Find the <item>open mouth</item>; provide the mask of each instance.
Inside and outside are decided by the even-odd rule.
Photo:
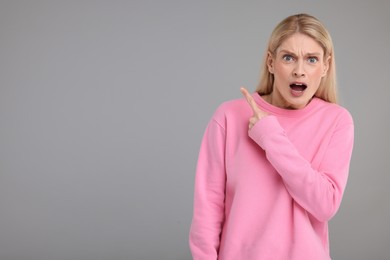
[[[295,92],[303,92],[307,87],[307,85],[303,83],[292,83],[291,85],[290,83],[290,88]]]
[[[303,83],[296,83],[298,82],[290,84],[291,92],[291,94],[295,97],[301,97],[304,93],[304,91],[307,87],[307,85]]]

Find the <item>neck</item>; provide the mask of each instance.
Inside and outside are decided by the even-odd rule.
[[[285,103],[278,102],[276,98],[275,100],[274,94],[275,96],[275,92],[271,92],[270,94],[262,95],[261,97],[268,103],[276,107],[278,107],[284,109],[294,110],[299,109],[289,104]],[[308,104],[310,102],[309,100]]]

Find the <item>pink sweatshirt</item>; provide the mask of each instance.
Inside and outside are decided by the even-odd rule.
[[[244,98],[223,103],[217,110],[209,123],[204,135],[200,150],[195,181],[194,211],[190,234],[190,248],[194,260],[209,260],[213,259],[228,260],[279,260],[315,260],[330,259],[328,235],[328,222],[336,213],[340,205],[347,180],[353,145],[353,121],[349,112],[340,106],[315,98],[304,108],[299,110],[289,110],[271,106],[256,93],[252,95],[259,107],[270,114],[262,119],[248,132],[248,121],[252,114],[252,110]]]

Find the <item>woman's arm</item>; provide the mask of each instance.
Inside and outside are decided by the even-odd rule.
[[[279,123],[276,117],[272,116],[265,117],[258,121],[249,131],[249,136],[260,146],[265,150],[267,158],[280,175],[293,199],[320,221],[328,221],[338,210],[346,184],[348,175],[350,162],[353,146],[353,137],[354,133],[352,120],[348,113],[344,113],[334,131],[329,143],[324,143],[326,151],[324,157],[318,170],[314,170],[309,162],[304,158],[300,154],[288,138]]]
[[[189,241],[192,254],[194,260],[206,260],[217,259],[220,242],[220,238],[224,217],[225,184],[226,180],[225,167],[225,132],[224,128],[212,119],[209,124],[205,132],[200,149],[195,179],[194,202],[193,218],[190,231],[190,236]]]

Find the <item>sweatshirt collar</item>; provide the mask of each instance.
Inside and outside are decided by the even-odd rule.
[[[297,117],[302,116],[311,112],[316,106],[316,104],[320,103],[322,100],[316,97],[313,97],[311,101],[303,108],[299,109],[286,109],[275,106],[271,104],[266,101],[256,92],[255,91],[252,95],[255,101],[263,110],[272,114],[289,117]]]

